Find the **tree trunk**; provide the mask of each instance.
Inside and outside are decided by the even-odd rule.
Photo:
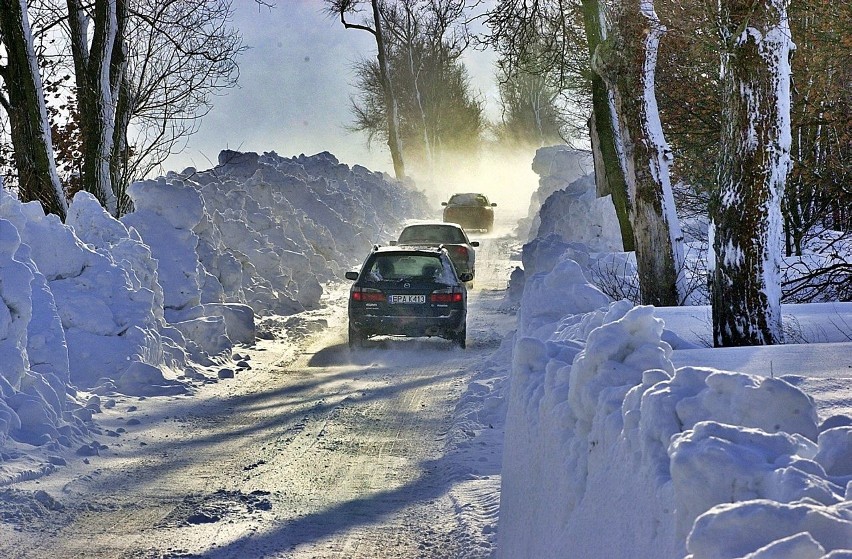
[[[127,189],[130,177],[129,176],[128,164],[130,156],[130,148],[127,142],[127,135],[132,109],[130,97],[129,84],[122,78],[118,91],[112,151],[110,157],[110,173],[112,189],[115,195],[117,206],[117,216],[122,216],[133,211],[133,204],[127,193]]]
[[[606,84],[592,62],[591,68],[592,106],[593,111],[590,126],[595,165],[596,184],[601,195],[610,194],[616,211],[622,238],[623,250],[628,251],[635,250],[634,233],[629,217],[629,204],[627,186],[624,177],[624,167],[616,147],[615,133],[613,126],[614,116],[611,110]],[[594,62],[596,51],[603,39],[600,0],[582,0],[585,30],[591,59]]]
[[[387,113],[388,129],[388,144],[391,154],[396,178],[402,180],[405,176],[405,169],[402,151],[402,147],[398,129],[399,125],[397,102],[393,92],[392,83],[388,66],[381,22],[381,16],[377,0],[372,0],[372,5],[374,17],[374,33],[377,45],[377,54]]]
[[[8,65],[0,70],[7,88],[8,98],[2,99],[9,116],[15,163],[18,172],[20,196],[23,201],[39,201],[46,213],[54,213],[64,221],[67,213],[67,201],[55,165],[51,135],[44,98],[43,89],[32,41],[31,31],[26,11],[26,3],[21,0],[4,0],[0,5],[0,34],[7,53]]]
[[[420,70],[415,64],[413,51],[414,47],[413,42],[409,39],[406,45],[408,50],[408,55],[409,71],[411,75],[411,82],[414,87],[415,98],[417,103],[421,119],[423,141],[426,158],[429,181],[434,180],[435,163],[431,138],[429,131],[429,120],[423,102],[421,93],[419,76]]]
[[[620,128],[619,132],[626,164],[625,175],[629,196],[642,303],[660,306],[676,306],[684,303],[687,296],[683,273],[683,241],[675,208],[669,173],[672,156],[663,134],[654,91],[654,84],[658,45],[665,28],[657,19],[652,0],[632,0],[624,3],[618,19],[617,32],[611,47],[610,57],[618,62],[607,69],[607,78],[611,84]]]
[[[127,52],[125,40],[128,15],[128,8],[126,0],[116,0],[116,10],[117,30],[110,63],[110,89],[115,100],[115,110],[112,146],[109,159],[110,169],[110,183],[116,199],[118,217],[132,211],[132,203],[126,192],[129,179],[128,173],[129,149],[127,141],[127,133],[133,109],[131,98],[130,85],[126,78],[127,58]]]
[[[117,200],[112,189],[110,171],[110,157],[112,153],[115,109],[110,77],[112,56],[118,28],[116,0],[96,0],[94,5],[93,32],[90,51],[88,47],[87,17],[79,0],[67,0],[69,15],[73,56],[76,70],[78,104],[80,109],[80,124],[83,147],[83,188],[94,195],[110,214],[118,216]]]
[[[711,232],[711,253],[708,258],[711,269],[711,298],[715,346],[734,346],[773,344],[784,342],[780,306],[781,203],[784,187],[790,164],[790,57],[792,46],[786,12],[788,0],[720,0],[719,22],[722,41],[721,78],[723,97],[721,148],[717,189],[712,193],[710,202]]]

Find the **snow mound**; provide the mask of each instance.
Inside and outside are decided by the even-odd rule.
[[[546,200],[555,192],[566,187],[572,183],[594,171],[594,165],[591,153],[586,151],[576,150],[563,145],[557,145],[537,149],[531,168],[539,177],[538,187],[532,195],[527,217],[520,222],[518,228],[519,236],[523,239],[535,238],[542,220],[539,212]]]
[[[704,555],[714,539],[739,540],[749,554],[771,543],[786,550],[786,539],[805,532],[822,550],[843,549],[839,542],[849,542],[849,500],[850,426],[821,430],[813,399],[785,380],[697,367],[673,368],[671,346],[663,340],[664,325],[651,307],[636,307],[624,300],[558,317],[558,313],[538,312],[530,319],[526,309],[551,309],[555,300],[569,299],[579,290],[590,289],[576,263],[562,264],[528,282],[521,305],[518,330],[528,332],[514,343],[505,443],[498,550],[501,557],[553,557],[565,550],[582,557],[683,557],[688,551],[696,557],[742,557],[746,555]],[[772,532],[777,540],[742,535],[742,521],[726,524],[732,532],[722,535],[721,520],[714,524],[706,515],[728,514],[739,505],[768,517],[797,503],[825,521],[822,531],[812,531],[806,516]],[[628,503],[643,515],[627,515],[612,503]],[[534,288],[551,277],[548,291]],[[607,531],[606,540],[586,536]],[[536,320],[555,322],[537,326]],[[795,538],[789,545],[805,545]]]

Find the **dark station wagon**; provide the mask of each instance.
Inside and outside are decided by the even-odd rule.
[[[403,336],[411,337],[434,336],[445,338],[464,348],[466,343],[467,290],[463,282],[471,280],[470,273],[458,274],[445,249],[441,247],[391,247],[375,247],[358,271],[346,272],[345,278],[355,281],[350,289],[348,308],[349,325],[348,342],[350,347],[362,346],[369,337],[376,335]]]

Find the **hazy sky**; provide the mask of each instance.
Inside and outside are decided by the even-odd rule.
[[[349,98],[354,94],[352,62],[364,57],[375,57],[375,44],[372,35],[363,31],[344,29],[340,22],[323,13],[323,0],[277,0],[275,9],[258,7],[254,0],[235,0],[233,25],[240,30],[248,49],[241,58],[239,87],[213,99],[214,107],[202,122],[200,131],[190,139],[187,148],[180,154],[172,156],[165,164],[167,170],[181,170],[189,165],[203,170],[215,165],[219,151],[226,149],[261,152],[270,151],[286,156],[331,151],[342,163],[364,165],[374,170],[391,171],[392,165],[386,148],[374,143],[370,151],[366,146],[365,135],[348,132],[345,127],[353,120],[349,111]],[[493,81],[492,54],[472,51],[465,58],[475,86],[492,110],[496,93]]]

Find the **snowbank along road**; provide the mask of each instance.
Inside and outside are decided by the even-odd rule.
[[[497,234],[479,239],[476,287],[470,294],[467,351],[439,339],[377,339],[366,348],[350,351],[346,345],[346,282],[330,290],[322,310],[280,320],[284,339],[258,341],[255,346],[237,350],[252,365],[232,378],[204,386],[193,397],[121,398],[96,418],[105,432],[100,456],[69,458],[69,464],[51,475],[3,490],[0,556],[7,558],[172,558],[183,557],[228,558],[276,557],[287,558],[474,558],[492,555],[499,503],[501,446],[453,444],[454,410],[471,377],[514,326],[514,316],[501,310],[514,239]],[[499,442],[501,424],[492,436]]]

